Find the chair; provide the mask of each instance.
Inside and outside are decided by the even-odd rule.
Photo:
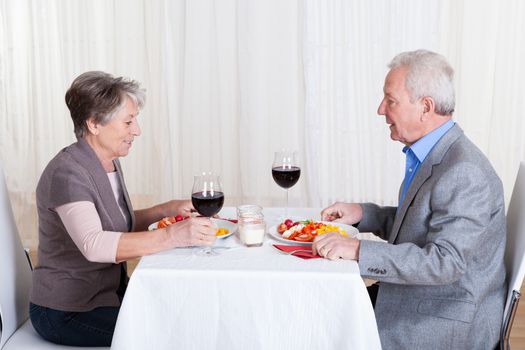
[[[20,240],[14,219],[1,164],[0,165],[0,271],[0,350],[7,350],[15,349],[19,350],[30,349],[60,349],[65,350],[78,348],[54,344],[46,341],[37,334],[28,318],[29,314],[29,295],[32,281],[31,268]],[[106,349],[104,348],[90,348],[94,349]]]
[[[507,213],[507,240],[505,254],[505,263],[507,271],[508,294],[504,314],[504,318],[500,336],[500,342],[499,346],[502,350],[510,349],[509,339],[513,322],[521,295],[520,290],[525,274],[525,162],[521,162]]]

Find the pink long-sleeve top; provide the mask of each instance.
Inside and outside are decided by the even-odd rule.
[[[94,262],[112,263],[116,263],[116,257],[118,245],[122,232],[106,231],[102,230],[102,224],[98,213],[93,203],[88,201],[79,201],[65,204],[55,208],[67,231],[78,248],[87,260]],[[116,172],[107,174],[116,200],[126,221],[127,218],[122,207],[124,202],[123,197],[123,192]]]

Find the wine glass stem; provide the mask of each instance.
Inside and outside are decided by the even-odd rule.
[[[204,246],[201,250],[203,255],[206,256],[210,257],[218,254],[217,251],[210,246]]]
[[[288,217],[288,213],[289,201],[289,191],[290,190],[286,189],[286,200],[285,215],[285,219],[289,218]]]

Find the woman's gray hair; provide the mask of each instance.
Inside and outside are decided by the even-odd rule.
[[[405,85],[410,95],[410,102],[413,102],[422,97],[428,96],[434,100],[436,113],[443,115],[450,115],[454,112],[455,104],[455,96],[453,82],[454,71],[447,61],[442,55],[426,50],[418,50],[414,51],[406,52],[401,53],[394,57],[387,67],[393,69],[403,67],[407,67],[407,72]]]
[[[113,118],[124,106],[126,102],[126,97],[131,98],[140,110],[145,105],[145,92],[136,81],[120,77],[115,77],[107,73],[99,71],[90,71],[82,74],[75,79],[65,95],[65,101],[70,112],[74,125],[74,131],[77,138],[81,138],[85,136],[88,130],[86,121],[90,118],[94,118],[95,123],[105,125],[110,122]]]

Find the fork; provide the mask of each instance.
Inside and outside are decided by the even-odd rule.
[[[307,249],[296,249],[298,250],[287,251],[289,252],[284,251],[280,251],[286,255],[293,255],[294,253],[303,252],[312,253],[312,251]]]

